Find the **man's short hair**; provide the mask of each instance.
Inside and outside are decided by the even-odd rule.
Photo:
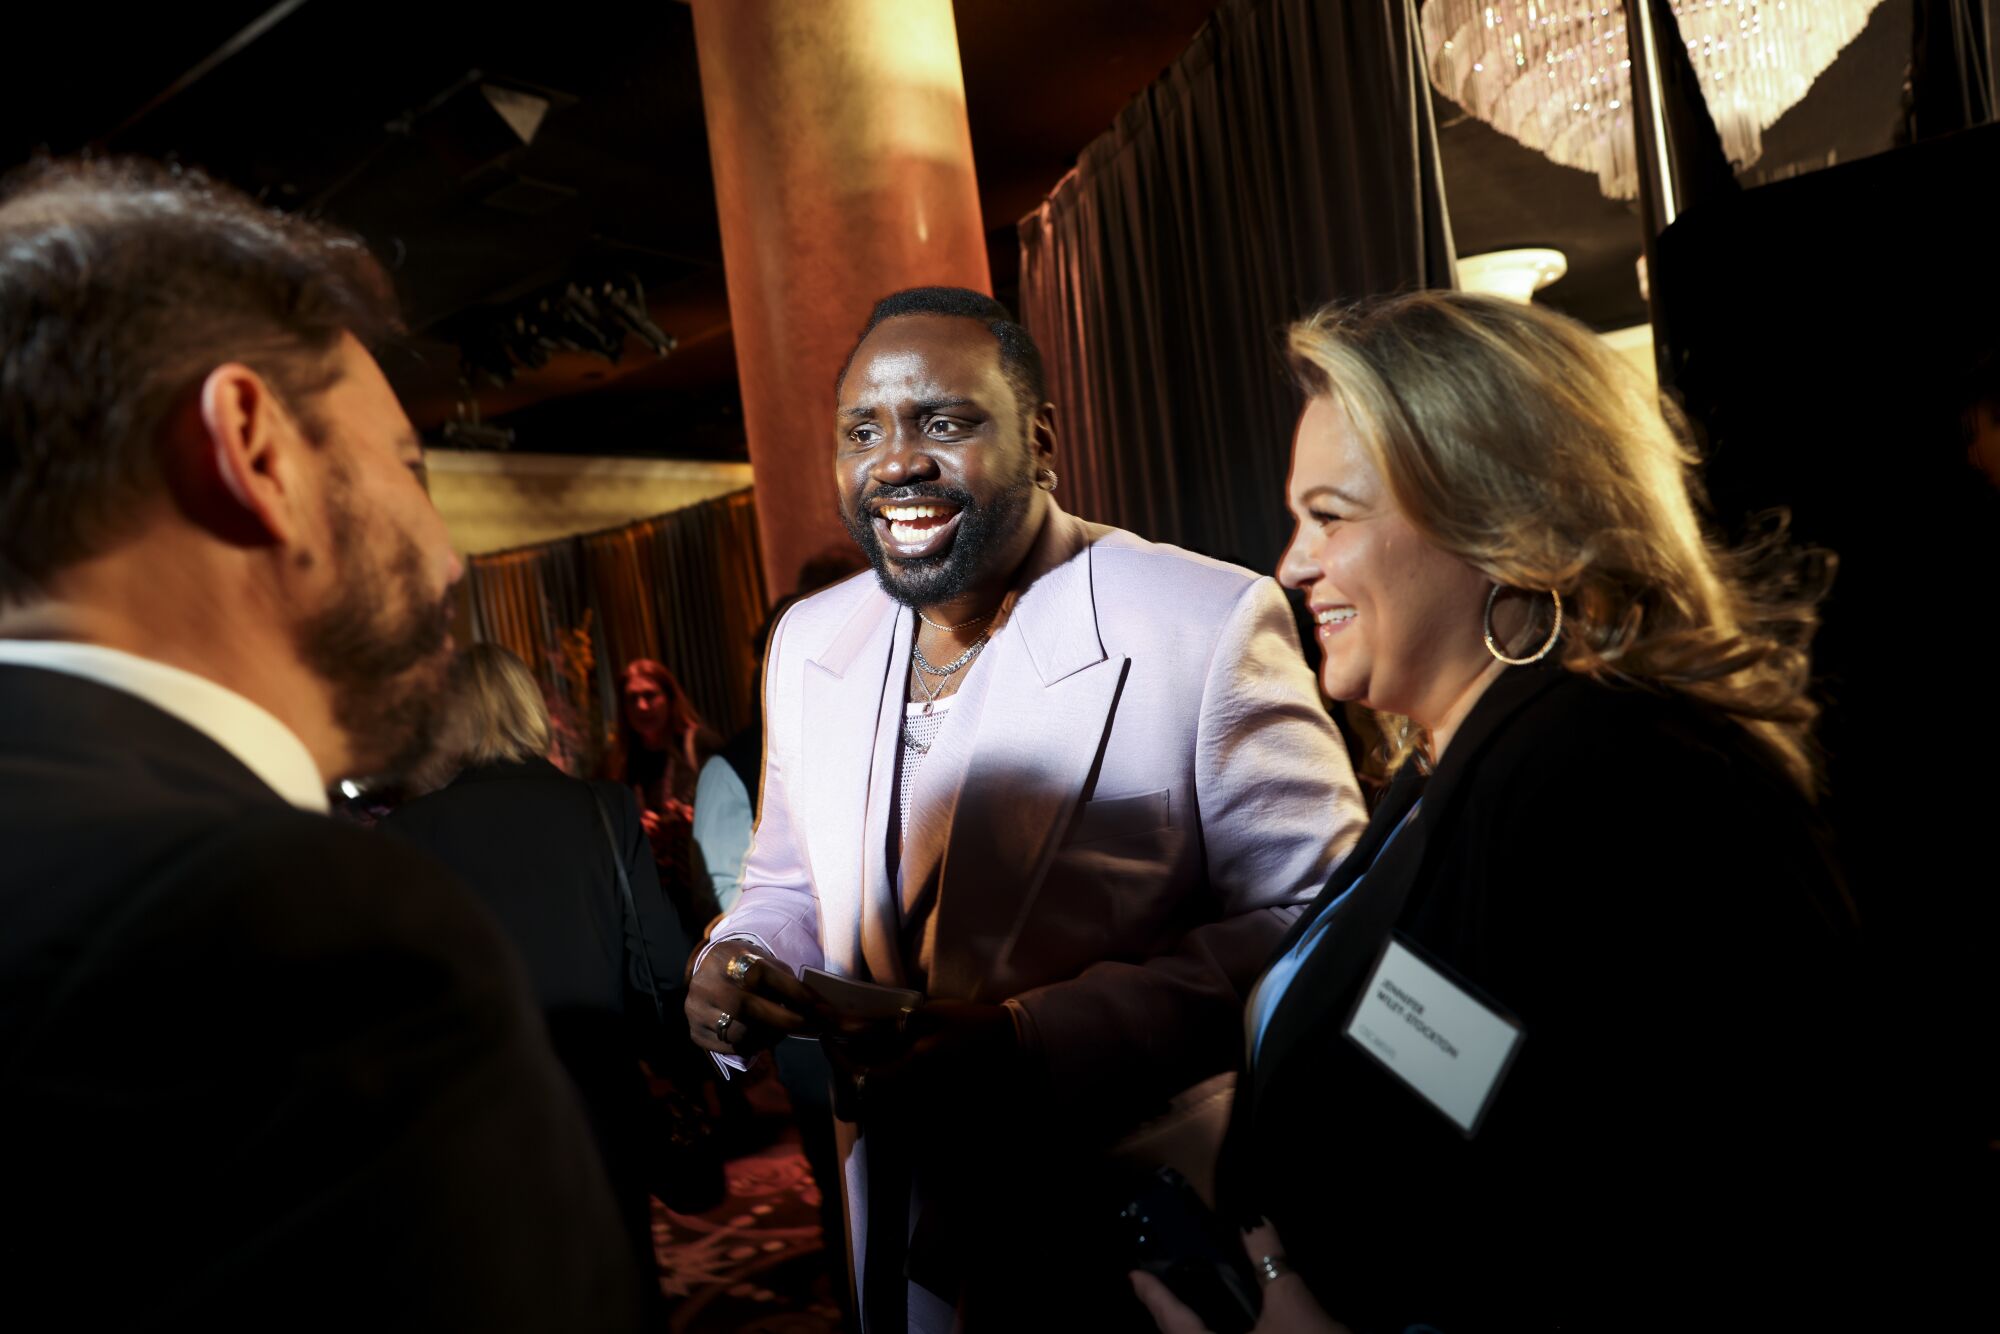
[[[1032,418],[1047,399],[1046,379],[1041,354],[1031,335],[1002,303],[982,293],[958,287],[932,286],[900,290],[878,301],[841,370],[836,385],[843,384],[861,343],[884,321],[907,315],[941,315],[968,318],[981,322],[999,343],[1002,370],[1014,392],[1023,420]]]
[[[345,331],[371,346],[396,326],[390,281],[357,237],[273,211],[200,174],[130,159],[38,161],[0,183],[0,528],[0,605],[34,596],[62,569],[108,549],[138,507],[161,491],[157,451],[162,426],[215,367],[236,360],[260,372],[311,439],[324,436],[314,403],[338,377],[332,358]]]

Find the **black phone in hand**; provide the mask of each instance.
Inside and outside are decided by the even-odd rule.
[[[1145,1179],[1119,1214],[1132,1266],[1158,1278],[1216,1334],[1248,1334],[1260,1315],[1261,1297],[1237,1233],[1211,1211],[1181,1174],[1163,1166]]]

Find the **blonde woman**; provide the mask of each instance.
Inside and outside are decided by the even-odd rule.
[[[491,912],[520,957],[547,1020],[554,1048],[580,1090],[644,1273],[653,1273],[645,1090],[638,1062],[680,1029],[661,1029],[651,1014],[627,1015],[628,1004],[651,1007],[638,982],[640,936],[653,979],[677,1019],[688,940],[662,895],[634,796],[619,783],[577,781],[549,763],[550,722],[540,686],[520,659],[496,644],[475,644],[462,653],[451,671],[439,753],[430,780],[438,789],[405,804],[385,821],[382,828],[431,852],[464,880]],[[628,931],[620,867],[636,908],[638,930]],[[649,1284],[649,1305],[658,1303],[656,1287]]]
[[[1841,968],[1850,925],[1844,892],[1816,834],[1807,643],[1826,566],[1767,542],[1759,553],[1727,552],[1703,534],[1690,453],[1648,389],[1587,330],[1548,311],[1461,294],[1427,293],[1319,313],[1290,331],[1291,360],[1308,400],[1295,437],[1288,501],[1298,523],[1280,578],[1307,598],[1317,626],[1325,691],[1390,715],[1397,773],[1369,828],[1247,998],[1246,1061],[1220,1183],[1226,1209],[1247,1221],[1250,1272],[1264,1284],[1260,1330],[1409,1328],[1626,1327],[1753,1284],[1781,1290],[1790,1310],[1820,1294],[1793,1266],[1829,1194],[1861,1146],[1837,1132],[1853,1100],[1831,1085],[1845,1030]],[[1164,1287],[1141,1274],[1134,1283],[1164,1330],[1202,1327]]]

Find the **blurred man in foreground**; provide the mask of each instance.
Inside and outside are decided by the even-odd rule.
[[[357,241],[265,211],[231,190],[138,163],[60,163],[38,167],[0,192],[0,896],[0,1101],[9,1116],[4,1217],[16,1303],[86,1326],[625,1329],[636,1322],[637,1282],[589,1136],[509,952],[467,893],[423,856],[324,818],[326,786],[348,775],[392,773],[421,749],[450,648],[446,609],[460,567],[423,489],[417,438],[367,348],[395,319],[385,279]]]

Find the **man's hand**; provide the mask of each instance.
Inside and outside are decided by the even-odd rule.
[[[1251,1334],[1350,1334],[1346,1326],[1326,1315],[1301,1276],[1289,1269],[1276,1229],[1265,1221],[1244,1234],[1244,1247],[1262,1287],[1262,1310]],[[1161,1334],[1209,1334],[1199,1317],[1176,1297],[1164,1283],[1150,1274],[1134,1270],[1129,1276],[1136,1295],[1154,1319]],[[1279,1272],[1272,1278],[1266,1268],[1267,1258]]]
[[[901,1106],[935,1105],[934,1099],[948,1099],[969,1107],[1013,1091],[1014,1065],[1019,1052],[1015,1022],[1006,1006],[951,1000],[928,1000],[899,1021],[841,1025],[831,1032],[825,1047],[836,1074],[836,1110],[851,1120],[890,1112]]]
[[[694,1043],[713,1052],[748,1057],[792,1033],[819,1031],[823,1019],[816,1000],[782,963],[764,956],[747,942],[728,940],[711,951],[696,970],[690,983],[685,1009]]]

